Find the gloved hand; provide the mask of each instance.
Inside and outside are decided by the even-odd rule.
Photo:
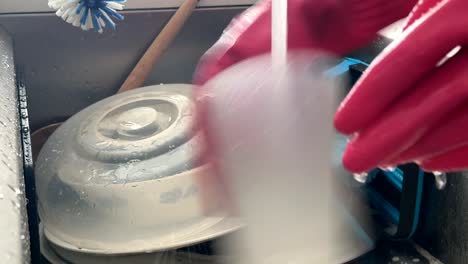
[[[408,15],[412,7],[416,4],[417,0],[288,0],[288,49],[314,49],[323,50],[337,54],[342,54],[366,45],[374,39],[378,30]],[[269,52],[271,48],[271,0],[260,0],[258,3],[234,19],[214,46],[208,50],[201,59],[194,77],[194,83],[202,84],[224,69],[246,58]]]
[[[403,162],[416,161],[425,169],[431,171],[448,171],[468,168],[468,146],[468,108],[464,105],[468,98],[468,54],[463,45],[468,41],[468,2],[463,0],[422,0],[414,9],[402,36],[391,44],[372,64],[341,105],[335,117],[335,126],[340,132],[354,136],[346,148],[343,159],[344,167],[353,172],[364,172],[378,166],[382,167],[393,166]],[[461,51],[454,56],[442,63],[441,59],[458,45],[462,46]]]
[[[288,0],[288,49],[294,49],[323,50],[337,54],[345,53],[366,45],[374,39],[378,30],[408,15],[412,7],[416,4],[417,0]],[[201,59],[194,77],[194,83],[201,85],[228,67],[244,59],[269,52],[271,47],[271,0],[262,0],[233,20],[220,39]],[[210,126],[210,116],[208,106],[209,97],[203,97],[200,93],[204,86],[200,86],[199,90],[195,90],[197,118],[196,129],[200,129],[202,134],[201,151],[201,162],[212,166],[212,176],[200,179],[201,192],[205,203],[211,207],[215,207],[214,202],[229,204],[229,201],[221,201],[218,196],[213,198],[216,192],[225,198],[229,198],[229,192],[216,161],[216,136]]]

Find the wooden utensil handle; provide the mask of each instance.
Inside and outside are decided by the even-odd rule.
[[[129,75],[118,91],[117,93],[119,93],[136,88],[141,87],[149,75],[154,66],[178,34],[186,21],[190,16],[197,5],[198,0],[185,0],[155,39]]]

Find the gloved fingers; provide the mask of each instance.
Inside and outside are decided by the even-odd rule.
[[[407,16],[419,0],[399,0],[393,1],[377,0],[373,1],[351,0],[347,0],[347,10],[352,16],[352,29],[360,28],[356,33],[357,34],[370,30],[376,32],[398,20]]]
[[[468,168],[468,146],[464,146],[453,150],[436,156],[420,162],[420,166],[423,170],[432,172],[436,171],[443,172],[448,172],[459,171],[464,170]]]
[[[267,52],[270,48],[270,42],[271,38],[270,34],[271,16],[271,0],[258,1],[254,6],[252,6],[232,20],[220,38],[201,58],[194,76],[193,83],[201,85],[228,67],[246,58]]]
[[[383,0],[318,0],[314,1],[306,0],[303,10],[307,23],[306,27],[310,36],[311,46],[326,51],[337,54],[343,54],[364,46],[371,42],[377,35],[378,31],[396,21],[408,15],[412,7],[416,4],[417,0],[395,0],[391,1]]]
[[[410,92],[393,105],[367,128],[359,132],[357,136],[349,142],[343,157],[343,164],[350,172],[363,172],[371,170],[383,162],[393,158],[398,154],[410,147],[424,135],[428,129],[439,123],[444,117],[466,101],[468,97],[468,52],[463,50],[441,67],[433,70],[432,75],[424,80]],[[359,114],[366,112],[360,110]]]
[[[376,37],[377,31],[401,18],[405,17],[417,0],[288,0],[288,49],[317,49],[340,54],[348,52],[366,45]],[[193,79],[195,84],[203,84],[209,79],[228,67],[247,58],[269,52],[271,48],[271,0],[262,0],[234,19],[219,40],[202,58]]]
[[[410,14],[407,18],[406,22],[403,28],[404,31],[416,21],[419,19],[438,3],[443,1],[441,0],[420,0],[422,1],[418,1],[418,2]]]
[[[450,51],[457,46],[464,43],[468,37],[466,23],[461,23],[459,19],[466,19],[466,14],[455,15],[466,11],[466,3],[460,7],[460,1],[444,1],[444,3],[437,6],[421,19],[421,23],[416,27],[410,27],[400,38],[389,45],[364,74],[349,94],[341,104],[335,116],[335,126],[337,130],[345,134],[352,134],[360,131],[368,127],[385,112],[387,108],[405,93],[417,85],[420,80],[428,77],[435,68],[437,63]],[[457,18],[455,22],[453,18],[454,14]],[[461,11],[455,8],[462,8]]]
[[[201,59],[194,77],[194,83],[201,85],[225,69],[245,59],[255,56],[270,52],[271,48],[271,0],[262,0],[253,6],[233,20],[220,38]],[[305,12],[304,4],[308,2],[308,6],[313,7],[314,13],[320,13],[324,9],[323,0],[290,0],[288,3],[288,49],[309,49],[315,46],[308,31],[308,25],[307,20],[314,16]]]
[[[392,160],[385,163],[389,165],[395,165],[429,158],[438,154],[449,151],[458,147],[468,144],[468,106],[465,105],[449,114],[440,121],[432,128],[424,134],[424,136],[408,149],[399,154]]]

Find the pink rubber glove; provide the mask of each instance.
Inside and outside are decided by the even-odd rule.
[[[408,15],[418,0],[288,0],[288,49],[314,49],[325,50],[337,54],[343,54],[369,44],[376,36],[378,30]],[[271,51],[271,0],[260,0],[257,4],[250,8],[232,21],[220,39],[201,59],[194,78],[194,83],[202,84],[224,69],[244,59]]]
[[[463,0],[422,0],[413,10],[403,35],[389,46],[373,63],[343,102],[335,117],[335,126],[342,133],[356,135],[347,146],[343,159],[344,167],[353,172],[364,172],[378,166],[382,167],[391,166],[404,162],[416,161],[425,169],[433,171],[448,171],[468,168],[468,159],[464,158],[468,152],[465,146],[468,142],[468,134],[465,129],[468,128],[468,108],[463,105],[468,98],[468,53],[462,48],[460,52],[441,65],[439,63],[447,53],[459,45],[463,46],[468,41],[468,2]]]
[[[408,15],[412,7],[416,4],[416,0],[288,0],[288,49],[295,49],[324,50],[337,54],[345,53],[368,44],[375,38],[378,30]],[[264,0],[249,9],[233,20],[220,39],[202,58],[194,77],[194,83],[201,85],[228,67],[244,59],[257,55],[269,52],[271,47],[271,0]],[[212,165],[211,176],[200,179],[202,198],[209,209],[220,206],[229,207],[229,190],[216,163],[216,135],[211,132],[216,131],[210,128],[210,112],[206,103],[209,97],[201,98],[198,93],[203,89],[202,85],[200,89],[195,91],[197,116],[196,129],[200,129],[202,133],[201,152],[201,162]],[[219,192],[225,200],[219,199]]]

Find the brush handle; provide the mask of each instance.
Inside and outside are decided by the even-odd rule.
[[[149,75],[155,65],[175,38],[188,18],[189,18],[198,3],[198,0],[185,0],[161,31],[152,43],[120,88],[117,93],[122,93],[122,92],[141,87]]]

